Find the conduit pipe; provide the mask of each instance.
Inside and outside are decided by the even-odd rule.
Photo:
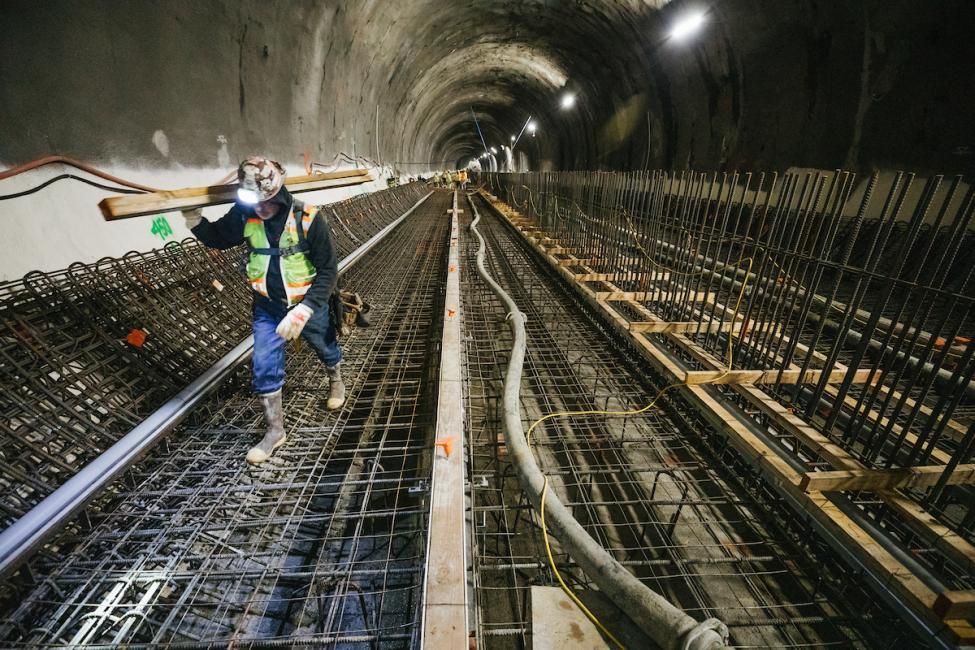
[[[664,650],[716,650],[727,647],[728,629],[719,619],[711,618],[699,623],[642,583],[587,533],[553,491],[549,490],[546,499],[545,519],[552,532],[576,563],[621,610]],[[528,445],[522,425],[520,407],[520,389],[526,346],[525,316],[510,297],[485,269],[485,241],[476,228],[480,215],[473,201],[468,197],[474,217],[470,229],[479,241],[476,262],[479,275],[503,302],[508,310],[507,321],[514,340],[503,384],[503,419],[506,445],[521,485],[536,511],[540,511],[545,479]]]
[[[77,160],[59,155],[51,155],[24,164],[19,166],[0,171],[0,181],[49,164],[62,164],[76,168],[108,181],[121,185],[146,192],[157,192],[162,190],[120,178]]]

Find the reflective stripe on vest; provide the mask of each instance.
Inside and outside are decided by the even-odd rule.
[[[265,297],[269,296],[267,286],[267,274],[272,257],[277,257],[289,306],[297,304],[303,299],[314,279],[316,271],[301,245],[305,245],[305,236],[313,221],[318,210],[316,206],[309,207],[306,213],[302,204],[295,202],[284,227],[277,250],[270,248],[263,220],[256,218],[249,218],[245,224],[244,235],[250,249],[247,270],[248,281],[254,290]],[[302,227],[300,233],[297,226],[296,213],[301,214]],[[277,251],[292,251],[281,254]],[[260,249],[276,252],[265,252]]]

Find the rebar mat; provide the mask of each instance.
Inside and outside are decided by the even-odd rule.
[[[241,274],[243,249],[211,250],[190,239],[145,253],[131,252],[120,258],[105,258],[93,264],[74,264],[62,271],[49,273],[32,272],[20,280],[0,284],[0,418],[0,526],[7,527],[228,352],[250,333],[250,291]],[[325,206],[337,254],[340,259],[411,207],[427,189],[418,183],[358,197]]]
[[[450,196],[434,194],[347,274],[342,282],[372,302],[372,327],[357,329],[343,341],[348,402],[337,414],[324,410],[329,380],[311,349],[290,349],[284,394],[288,443],[258,469],[244,463],[245,451],[263,435],[264,418],[241,370],[232,387],[141,461],[43,555],[34,558],[5,589],[0,644],[6,647],[125,647],[186,648],[227,646],[408,647],[416,644],[427,526],[426,486],[428,482],[446,243],[449,222],[443,217]]]
[[[918,642],[890,611],[868,596],[862,581],[834,561],[819,557],[811,539],[797,540],[803,525],[773,500],[729,449],[711,449],[692,415],[667,399],[661,406],[639,417],[584,416],[551,420],[537,428],[532,437],[534,451],[551,485],[592,536],[647,585],[696,618],[718,617],[730,627],[732,645],[748,647],[908,647]],[[479,277],[475,269],[476,239],[462,236],[462,287],[466,349],[469,456],[473,511],[473,555],[478,648],[531,648],[531,585],[559,585],[547,564],[537,514],[524,498],[506,451],[499,402],[503,374],[511,344],[503,306]],[[528,347],[522,389],[522,412],[526,428],[541,415],[568,410],[634,410],[649,402],[660,387],[657,378],[587,313],[559,279],[551,277],[531,256],[523,241],[509,231],[483,203],[478,203],[482,217],[478,228],[487,241],[489,269],[527,316]],[[570,585],[584,589],[592,586],[552,538],[557,566]],[[463,228],[466,233],[472,215],[463,214]]]

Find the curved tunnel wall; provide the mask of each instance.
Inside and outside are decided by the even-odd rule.
[[[529,169],[778,169],[801,167],[970,172],[975,168],[975,122],[967,118],[975,91],[975,52],[968,26],[975,24],[975,5],[965,0],[829,2],[818,0],[619,0],[579,3],[512,0],[282,3],[206,0],[192,3],[94,0],[90,2],[7,0],[0,11],[0,164],[11,165],[56,152],[117,169],[135,170],[150,184],[174,188],[175,174],[209,179],[249,153],[264,152],[298,167],[305,153],[326,164],[342,153],[407,174],[456,165],[482,151],[470,114],[473,107],[489,146],[506,144],[532,114],[538,125],[537,137],[523,136],[514,158]],[[675,20],[691,10],[707,13],[703,30],[681,43],[667,36]],[[559,110],[559,97],[567,89],[580,98],[572,111]]]
[[[969,29],[975,22],[975,7],[965,0],[832,2],[813,0],[637,0],[568,4],[533,1],[297,3],[215,0],[191,3],[24,1],[5,2],[0,27],[0,78],[3,84],[2,161],[15,164],[53,151],[97,161],[160,166],[224,166],[255,150],[297,161],[306,150],[317,160],[329,160],[340,150],[417,173],[481,150],[468,109],[475,107],[489,145],[505,143],[531,113],[539,122],[539,136],[524,145],[532,165],[559,168],[782,168],[790,166],[874,168],[896,166],[951,171],[972,169],[975,126],[965,117],[974,95],[975,81],[967,72],[975,61]],[[705,28],[684,43],[667,36],[675,19],[689,11],[706,11]],[[577,92],[581,101],[573,112],[560,112],[557,99],[564,87]]]

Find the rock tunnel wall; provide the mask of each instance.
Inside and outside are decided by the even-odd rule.
[[[304,151],[325,162],[340,152],[390,164],[409,174],[449,164],[480,150],[469,109],[477,112],[489,144],[507,142],[531,113],[539,122],[539,135],[523,144],[531,167],[628,169],[661,167],[781,169],[792,166],[861,169],[896,167],[953,172],[972,169],[975,126],[962,118],[973,96],[971,24],[975,24],[975,6],[965,0],[830,2],[814,0],[730,0],[726,2],[635,0],[579,4],[529,1],[298,3],[214,0],[192,3],[6,1],[0,23],[1,161],[12,164],[54,152],[104,163],[115,162],[166,169],[227,166],[248,153],[261,151],[286,160],[299,160]],[[687,11],[706,11],[703,31],[682,43],[667,37],[674,20]],[[572,114],[558,111],[558,97],[563,88],[578,92],[580,103]]]
[[[967,31],[975,21],[975,4],[963,0],[830,2],[815,0],[622,0],[585,3],[479,0],[460,4],[428,1],[283,3],[213,0],[192,3],[27,1],[9,0],[0,9],[0,167],[55,153],[82,159],[161,189],[213,183],[248,153],[264,152],[300,171],[304,158],[327,164],[383,165],[383,174],[416,174],[464,163],[482,150],[471,116],[477,114],[488,146],[507,144],[532,115],[539,133],[521,139],[514,157],[520,169],[614,169],[783,170],[788,168],[905,169],[922,172],[969,173],[975,169],[975,123],[965,118],[975,94],[975,77],[965,73],[975,61],[975,46]],[[17,225],[8,236],[15,246],[1,278],[12,279],[27,273],[163,245],[151,218],[106,226],[93,206],[105,193],[65,181],[36,195],[0,202],[0,216]],[[674,21],[694,10],[706,12],[703,30],[682,42],[668,37]],[[3,182],[0,196],[31,187],[60,172],[50,169]],[[577,93],[578,105],[571,111],[559,110],[559,98],[565,91]],[[178,215],[164,216],[175,240],[186,235]],[[307,198],[333,202],[358,190]]]

